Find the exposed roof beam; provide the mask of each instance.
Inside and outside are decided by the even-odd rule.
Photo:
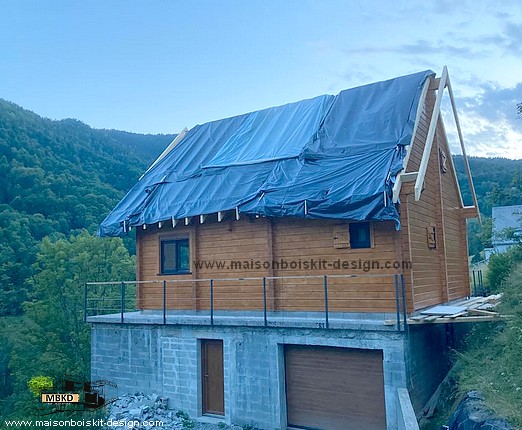
[[[463,209],[462,213],[463,217],[468,218],[480,218],[480,214],[476,206],[464,206]]]
[[[166,156],[184,137],[188,131],[188,129],[184,128],[168,146],[158,157],[150,166],[146,171],[139,179],[140,180],[144,177],[146,173],[150,170]]]
[[[218,210],[217,215],[218,222],[220,222],[224,219],[225,215],[225,212],[221,211],[219,211]]]
[[[440,78],[432,78],[429,86],[429,90],[433,90],[431,91],[438,89],[440,82]]]
[[[406,182],[411,182],[416,180],[418,175],[418,172],[408,172],[402,174],[401,179],[403,183]]]
[[[416,180],[414,189],[415,191],[415,200],[419,201],[424,185],[424,181],[428,165],[437,126],[445,86],[447,81],[448,75],[447,67],[445,65],[439,83],[438,90],[433,110],[429,128],[427,137],[421,161],[419,169],[419,174]]]
[[[448,75],[448,91],[452,108],[453,115],[455,122],[457,130],[462,153],[470,188],[474,205],[477,210],[478,218],[480,224],[481,222],[481,218],[477,199],[473,181],[468,161],[459,119],[454,98],[451,82]]]
[[[455,121],[464,162],[474,205],[476,209],[479,222],[481,222],[480,212],[478,209],[478,203],[465,147],[461,128],[456,107],[454,96],[448,72],[446,66],[444,66],[441,78],[440,78],[434,107],[431,119],[427,137],[422,157],[418,175],[415,184],[415,200],[419,201],[424,185],[424,181],[428,165],[435,134],[438,124],[440,115],[440,111],[444,90],[447,86],[451,104],[453,117]],[[459,189],[459,193],[462,203],[462,197],[460,192],[460,188],[457,183]],[[443,124],[443,131],[445,135],[445,129]]]
[[[207,217],[207,215],[200,215],[199,218],[200,224],[203,224],[205,221]]]
[[[398,201],[403,180],[402,181],[402,177],[407,173],[403,173],[407,170],[408,163],[416,135],[421,116],[423,111],[427,94],[432,81],[435,80],[432,78],[427,78],[423,86],[421,94],[419,100],[416,114],[416,118],[410,144],[406,149],[406,154],[403,163],[403,168],[402,172],[397,175],[396,181],[393,188],[393,196],[392,200],[395,204]]]

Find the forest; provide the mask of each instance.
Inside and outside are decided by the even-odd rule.
[[[89,327],[83,321],[83,284],[87,281],[133,279],[135,271],[133,238],[99,239],[95,234],[99,223],[175,136],[171,135],[143,135],[113,130],[99,130],[73,119],[55,121],[41,117],[10,102],[0,99],[0,423],[7,418],[27,419],[32,416],[34,400],[26,384],[31,378],[42,375],[57,378],[66,374],[88,379],[90,354]],[[491,207],[522,203],[522,160],[470,157],[470,163],[484,224],[469,222],[469,254],[480,259],[480,251],[491,242]],[[455,163],[466,204],[472,204],[462,157],[454,156]]]

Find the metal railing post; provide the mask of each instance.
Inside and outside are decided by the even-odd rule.
[[[267,327],[267,306],[266,287],[266,277],[263,277],[262,279],[263,293],[263,299],[264,319],[264,326]]]
[[[327,275],[324,275],[324,284],[323,282],[324,288],[324,297],[325,317],[325,327],[329,329],[329,319],[328,300],[328,286]]]
[[[88,285],[86,282],[84,285],[84,322],[87,322],[87,315],[88,309],[87,311],[88,301],[87,297],[88,291]]]
[[[167,281],[165,280],[163,280],[163,323],[165,326],[166,322],[166,310],[167,300],[166,302]]]
[[[397,274],[394,275],[395,291],[396,311],[396,315],[397,331],[400,331],[400,312],[399,291],[399,283],[398,281],[399,275]]]
[[[122,281],[121,284],[121,322],[123,325],[124,320],[125,302],[125,282]]]
[[[404,329],[406,332],[407,328],[407,309],[406,304],[405,285],[404,274],[400,274],[401,284],[402,297],[403,311],[403,317]]]
[[[210,322],[212,327],[214,324],[214,306],[213,287],[213,279],[210,279]]]
[[[476,296],[477,296],[477,288],[476,283],[475,270],[472,271],[473,281],[473,295]]]

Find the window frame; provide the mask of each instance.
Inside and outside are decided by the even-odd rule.
[[[360,250],[371,249],[374,247],[373,241],[372,224],[370,221],[364,221],[362,222],[349,223],[348,227],[349,235],[349,243],[350,249],[356,250]],[[368,241],[364,243],[368,246],[357,246],[357,243],[355,247],[352,239],[354,235],[352,233],[352,228],[360,227],[362,226],[366,226],[368,234]]]
[[[178,237],[159,237],[159,275],[187,275],[191,274],[191,266],[190,262],[191,258],[190,250],[191,244],[190,237],[186,236],[182,236]],[[164,265],[164,245],[175,243],[175,270],[165,270]],[[186,243],[188,246],[188,269],[184,269],[180,270],[179,250],[182,243]]]

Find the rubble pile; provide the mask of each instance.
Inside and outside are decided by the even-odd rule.
[[[167,401],[156,394],[147,395],[142,393],[135,393],[135,394],[122,396],[108,406],[109,415],[106,421],[106,429],[117,429],[141,428],[145,427],[152,430],[188,430],[192,429],[197,430],[241,430],[241,427],[233,426],[229,426],[222,423],[218,424],[197,422],[189,418],[187,414],[181,411],[176,411],[168,408]]]

